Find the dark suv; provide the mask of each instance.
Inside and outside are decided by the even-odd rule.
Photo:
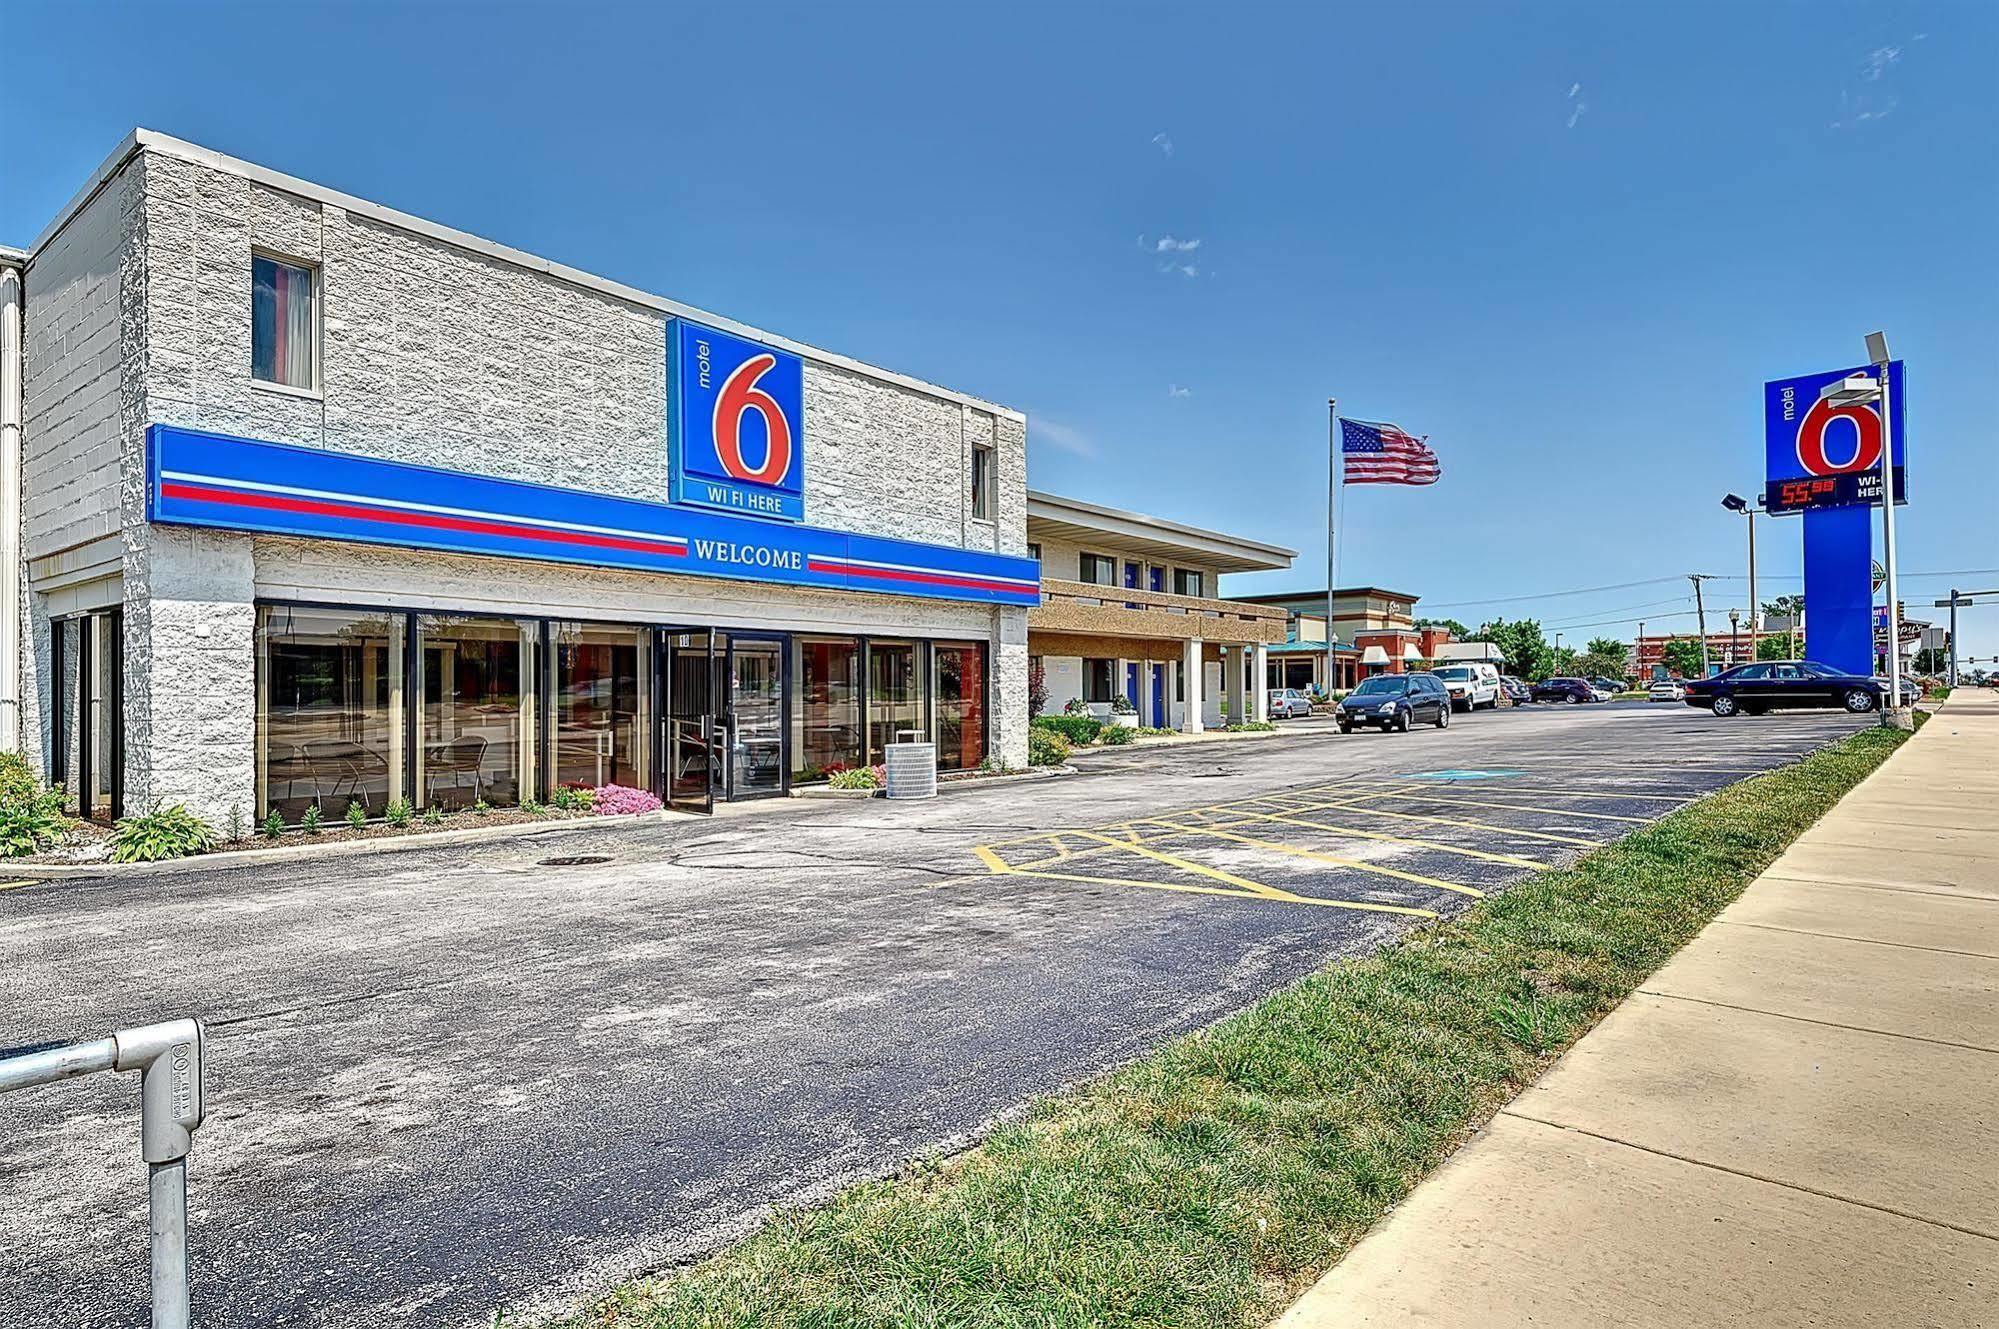
[[[1562,702],[1570,704],[1581,704],[1598,700],[1598,693],[1583,679],[1571,677],[1552,677],[1533,684],[1531,690],[1531,699],[1536,702]]]
[[[1335,712],[1341,733],[1350,733],[1357,725],[1372,725],[1385,731],[1392,729],[1406,733],[1417,722],[1429,722],[1439,729],[1449,726],[1452,709],[1448,692],[1442,682],[1428,673],[1384,674],[1366,679],[1340,702]]]

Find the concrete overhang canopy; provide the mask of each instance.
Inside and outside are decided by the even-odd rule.
[[[1037,491],[1028,492],[1027,533],[1030,542],[1048,538],[1089,548],[1102,545],[1115,546],[1105,552],[1138,553],[1161,563],[1196,563],[1225,573],[1289,569],[1297,553],[1291,549],[1163,519]]]

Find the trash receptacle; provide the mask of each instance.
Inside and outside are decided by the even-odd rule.
[[[896,742],[885,745],[885,776],[886,796],[891,799],[920,799],[934,797],[937,791],[936,749],[934,743],[920,741],[920,731],[901,731]]]

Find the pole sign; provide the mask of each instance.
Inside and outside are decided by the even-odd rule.
[[[796,522],[804,518],[804,433],[802,360],[796,355],[681,319],[674,321],[669,336],[670,500],[677,504],[718,509],[745,516]]]
[[[1766,446],[1766,510],[1773,514],[1858,505],[1877,506],[1881,500],[1880,462],[1884,440],[1879,402],[1837,406],[1820,398],[1821,390],[1852,375],[1876,376],[1872,365],[1768,382],[1765,386]],[[1893,408],[1892,463],[1896,502],[1907,503],[1905,473],[1906,401],[1901,360],[1888,365]]]

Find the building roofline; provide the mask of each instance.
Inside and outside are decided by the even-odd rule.
[[[0,245],[0,261],[15,266],[24,266],[30,256],[30,251],[6,245]]]
[[[675,317],[684,317],[729,333],[757,340],[813,361],[1025,423],[1024,412],[812,346],[499,243],[154,131],[135,127],[34,241],[24,257],[31,261],[139,151],[152,151],[247,179],[251,182],[422,236],[465,251]]]
[[[1221,598],[1251,602],[1266,603],[1304,599],[1324,600],[1328,592],[1324,588],[1285,592],[1237,594]],[[1420,600],[1419,596],[1378,586],[1364,585],[1335,588],[1333,593],[1336,597],[1370,593],[1374,593],[1415,604]]]
[[[1029,489],[1027,518],[1084,525],[1115,531],[1118,526],[1133,528],[1139,534],[1152,533],[1163,540],[1196,542],[1188,547],[1196,551],[1224,555],[1232,560],[1256,566],[1238,570],[1273,570],[1289,566],[1297,552],[1285,547],[1162,518],[1038,490]]]

